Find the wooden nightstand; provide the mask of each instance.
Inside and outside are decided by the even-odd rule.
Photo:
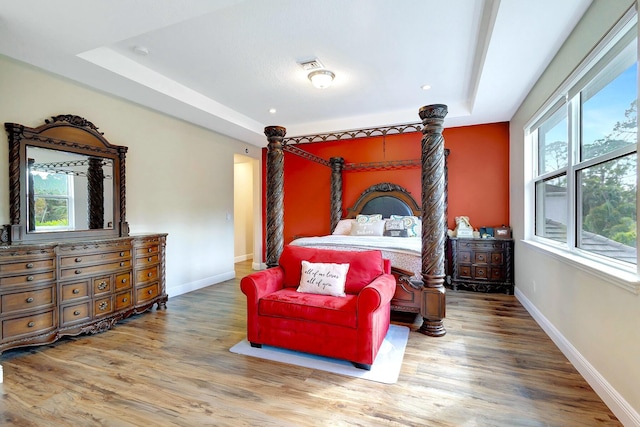
[[[482,292],[504,292],[512,295],[514,291],[513,270],[513,239],[481,239],[449,238],[447,242],[447,274],[446,281],[455,291],[459,288]]]

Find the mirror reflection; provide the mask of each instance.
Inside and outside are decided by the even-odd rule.
[[[28,232],[47,232],[98,229],[112,229],[114,212],[113,203],[113,160],[105,158],[77,154],[27,145],[27,196]]]

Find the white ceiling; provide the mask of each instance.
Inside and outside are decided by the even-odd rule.
[[[592,0],[182,0],[178,1],[141,0],[0,0],[0,53],[101,90],[258,146],[265,146],[264,126],[283,125],[291,136],[418,122],[418,109],[424,105],[441,103],[449,105],[446,127],[508,121],[587,8]],[[337,76],[331,88],[321,90],[312,87],[298,62],[317,58]],[[146,57],[133,52],[136,45],[148,49]],[[420,89],[424,83],[433,87],[427,91]]]

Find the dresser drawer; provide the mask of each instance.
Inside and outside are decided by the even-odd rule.
[[[149,255],[158,254],[159,252],[159,245],[151,245],[153,246],[139,247],[135,249],[135,253],[136,257],[141,257],[145,255]]]
[[[159,286],[157,282],[150,285],[145,286],[136,290],[136,303],[139,304],[153,299],[158,296],[159,292]]]
[[[89,255],[78,254],[74,256],[60,257],[60,267],[79,266],[84,266],[98,263],[102,263],[130,257],[132,252],[129,250],[122,250],[122,251],[102,253],[100,254],[87,254]]]
[[[143,266],[153,264],[155,264],[159,262],[159,257],[158,253],[153,255],[146,255],[142,257],[140,257],[136,259],[136,265]]]
[[[115,309],[116,311],[124,309],[130,307],[132,304],[132,291],[130,290],[125,292],[117,294],[115,298]]]
[[[98,265],[66,269],[61,270],[61,279],[66,279],[81,276],[104,273],[120,269],[127,268],[131,268],[131,262],[130,258],[125,260]]]
[[[15,275],[22,274],[28,275],[31,271],[38,270],[54,270],[54,259],[45,259],[43,260],[25,261],[19,262],[15,262],[4,264],[0,264],[0,273],[11,274]]]
[[[112,292],[112,284],[110,275],[109,276],[101,277],[93,279],[92,284],[93,295],[99,295]]]
[[[13,312],[42,308],[54,304],[55,300],[54,291],[54,286],[48,286],[50,287],[2,295],[1,300],[0,309],[2,314],[7,314]]]
[[[504,262],[504,256],[502,252],[492,252],[491,255],[491,264],[496,265],[502,265]]]
[[[159,273],[158,265],[151,267],[139,270],[135,273],[136,275],[136,282],[137,284],[150,281],[157,280]]]
[[[90,320],[90,303],[88,301],[84,303],[67,306],[61,308],[61,325],[64,326],[75,323]]]
[[[76,282],[68,284],[62,286],[61,296],[62,302],[66,302],[66,301],[88,297],[89,293],[89,284],[86,280],[84,281]]]
[[[48,272],[43,272],[26,275],[13,276],[5,277],[0,278],[0,286],[4,286],[29,284],[41,282],[46,281],[51,281],[55,280],[55,271],[46,271]]]
[[[490,256],[488,252],[474,252],[474,257],[473,255],[474,263],[481,264],[486,264],[489,262]]]
[[[472,279],[484,281],[489,279],[490,271],[490,269],[486,266],[473,266],[472,269]]]
[[[56,323],[54,309],[48,311],[43,313],[20,317],[12,319],[6,319],[2,321],[2,337],[3,341],[13,338],[29,335],[35,335],[54,328]]]
[[[128,272],[127,273],[123,273],[115,275],[115,290],[117,291],[123,289],[129,288],[131,285],[131,274],[132,273]]]
[[[95,317],[104,315],[109,314],[113,311],[113,296],[109,296],[107,297],[101,298],[94,301],[94,310],[93,312]]]

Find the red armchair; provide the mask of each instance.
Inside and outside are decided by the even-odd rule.
[[[390,301],[394,294],[396,286],[394,278],[390,273],[390,262],[383,259],[380,251],[342,251],[291,246],[285,246],[279,261],[279,266],[253,273],[241,279],[241,288],[247,299],[247,338],[253,347],[260,347],[264,344],[329,357],[348,360],[361,369],[370,370],[390,325]],[[349,267],[346,278],[345,289],[346,296],[340,297],[297,292],[301,276],[301,264],[303,260],[315,263],[348,263]]]

